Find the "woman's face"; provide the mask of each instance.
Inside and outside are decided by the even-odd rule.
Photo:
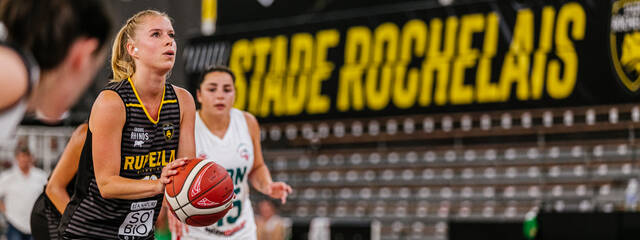
[[[158,70],[167,72],[171,70],[174,65],[177,46],[174,38],[175,34],[171,23],[169,19],[163,16],[155,15],[150,15],[145,17],[137,27],[135,31],[135,35],[133,43],[128,46],[129,52],[137,61],[137,66],[142,65]]]
[[[197,98],[201,106],[203,111],[212,113],[217,115],[220,114],[227,114],[233,106],[235,98],[235,90],[233,81],[230,75],[224,72],[213,72],[206,75],[197,92]]]
[[[95,74],[105,61],[107,52],[106,48],[98,49],[98,40],[93,38],[78,38],[72,45],[63,62],[56,68],[48,72],[42,72],[40,81],[36,86],[30,100],[30,109],[35,109],[42,114],[43,120],[55,122],[59,118],[70,108],[85,91],[92,82]]]

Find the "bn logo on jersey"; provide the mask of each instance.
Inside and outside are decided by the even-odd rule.
[[[610,48],[612,60],[618,78],[622,85],[635,94],[640,87],[640,0],[614,0],[612,4],[612,8],[610,32]]]
[[[174,125],[171,123],[166,123],[162,125],[163,131],[163,132],[165,140],[167,141],[171,140],[174,134]]]

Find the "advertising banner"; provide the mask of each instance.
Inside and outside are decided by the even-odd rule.
[[[251,112],[265,122],[361,117],[429,113],[486,111],[491,110],[593,105],[634,102],[640,98],[637,93],[640,85],[640,1],[514,1],[476,1],[444,7],[436,4],[406,2],[399,4],[344,10],[258,22],[236,31],[227,29],[224,34],[190,39],[185,51],[185,69],[190,79],[191,89],[195,90],[199,73],[211,64],[226,65],[236,74],[236,107]]]

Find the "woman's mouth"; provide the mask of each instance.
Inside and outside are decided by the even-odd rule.
[[[171,50],[164,52],[163,55],[172,56],[176,55],[174,54],[176,53],[172,50]]]

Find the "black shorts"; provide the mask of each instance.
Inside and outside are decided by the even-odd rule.
[[[45,192],[43,192],[36,201],[32,210],[31,217],[31,229],[32,235],[34,240],[55,240],[62,239],[59,236],[58,228],[60,221],[61,215],[47,196]]]

